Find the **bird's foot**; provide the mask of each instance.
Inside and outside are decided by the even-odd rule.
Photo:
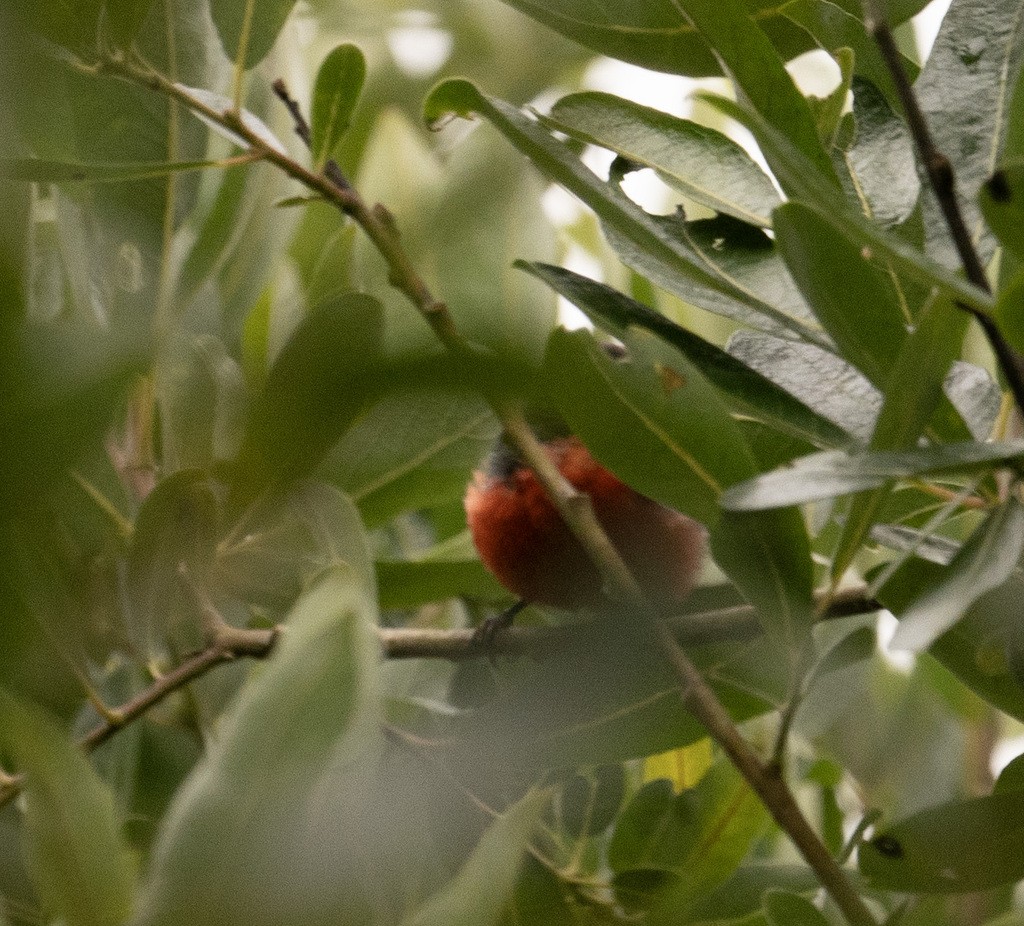
[[[529,604],[525,599],[521,599],[500,613],[482,621],[473,633],[472,642],[472,647],[487,653],[489,658],[494,661],[496,640],[500,632],[511,627],[515,618]]]

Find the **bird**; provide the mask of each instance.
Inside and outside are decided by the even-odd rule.
[[[497,580],[518,599],[512,607],[478,628],[477,642],[490,643],[499,629],[509,626],[517,613],[530,603],[568,611],[599,610],[609,607],[601,574],[552,504],[532,470],[524,463],[507,437],[502,435],[481,468],[475,471],[467,488],[464,503],[469,530],[480,559]],[[653,606],[666,613],[689,597],[703,565],[707,534],[702,524],[635,491],[595,460],[580,438],[569,434],[545,441],[544,448],[568,483],[589,496],[597,519]]]

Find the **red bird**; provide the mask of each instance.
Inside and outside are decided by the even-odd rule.
[[[608,602],[602,591],[602,577],[548,499],[532,471],[518,457],[504,439],[468,487],[465,502],[468,524],[481,560],[504,586],[523,600],[502,623],[506,624],[525,603],[537,603],[568,610],[598,607]],[[545,444],[548,453],[570,485],[590,496],[597,518],[650,600],[665,611],[682,602],[691,592],[703,560],[706,533],[699,523],[636,492],[595,461],[577,437],[561,437]]]

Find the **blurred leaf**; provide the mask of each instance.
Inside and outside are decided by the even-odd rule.
[[[302,321],[280,353],[268,375],[263,391],[253,402],[239,457],[239,469],[241,497],[252,497],[272,482],[301,476],[313,469],[335,441],[351,426],[364,407],[374,386],[372,373],[381,369],[382,310],[378,302],[366,295],[342,293],[313,311]]]
[[[385,523],[400,512],[440,504],[463,496],[472,470],[486,454],[498,435],[499,425],[485,401],[473,394],[435,391],[399,392],[384,396],[363,413],[330,454],[325,466],[331,477],[350,495],[370,527]]]
[[[501,815],[486,831],[473,853],[453,880],[426,902],[422,908],[402,921],[402,926],[491,926],[499,923],[512,898],[520,870],[530,845],[529,839],[549,798],[545,792],[535,792],[528,795]]]
[[[775,209],[773,217],[776,240],[790,271],[843,357],[859,369],[877,386],[884,388],[907,334],[907,323],[890,278],[866,260],[863,251],[836,232],[820,215],[795,203],[788,203]],[[836,286],[837,274],[845,282]]]
[[[598,178],[565,146],[518,110],[503,101],[484,96],[473,84],[463,80],[448,80],[436,86],[426,101],[424,112],[428,122],[437,123],[453,113],[465,117],[478,112],[490,121],[550,179],[563,186],[595,211],[606,227],[642,254],[690,282],[694,290],[689,298],[699,304],[705,299],[720,302],[724,300],[764,314],[785,325],[780,312],[757,296],[742,288],[725,273],[671,233],[654,217],[648,215],[618,190]]]
[[[330,816],[333,798],[321,791],[328,770],[349,767],[381,748],[375,612],[366,589],[351,567],[339,566],[328,570],[291,610],[284,635],[265,669],[245,686],[229,714],[220,721],[218,737],[178,795],[166,818],[155,852],[146,899],[138,922],[149,924],[295,924],[311,921],[328,891],[317,885],[315,857],[304,851],[320,818]]]
[[[425,604],[457,597],[468,597],[490,602],[506,602],[509,594],[476,558],[463,560],[415,560],[411,561],[391,560],[379,560],[375,563],[380,590],[380,605],[383,610],[415,608]]]
[[[166,163],[154,162],[110,163],[75,163],[37,158],[0,158],[0,179],[29,182],[63,184],[120,182],[158,178],[177,173],[223,167],[224,162],[211,160]]]
[[[314,86],[311,110],[312,153],[315,166],[319,168],[331,157],[341,138],[347,130],[365,80],[366,70],[365,58],[357,46],[350,44],[341,44],[329,53],[320,65]]]
[[[617,817],[625,796],[625,773],[622,765],[603,765],[596,768],[590,777],[577,774],[568,779],[563,786],[558,799],[562,826],[567,834],[574,839],[595,835],[604,832]]]
[[[211,0],[210,11],[224,50],[230,60],[237,61],[243,50],[241,46],[245,42],[243,68],[249,69],[257,65],[270,51],[290,14],[296,0]]]
[[[610,287],[556,266],[538,263],[517,262],[517,266],[543,280],[561,295],[576,304],[596,324],[615,334],[636,326],[656,335],[676,348],[716,386],[733,407],[733,413],[763,421],[784,433],[800,437],[820,447],[833,447],[847,443],[850,437],[825,418],[817,415],[761,374],[704,339]]]
[[[764,897],[764,907],[770,926],[829,926],[829,920],[807,899],[801,895],[779,890],[769,890]]]
[[[1024,452],[1024,442],[987,443],[970,443],[937,446],[905,451],[884,451],[849,455],[838,451],[825,451],[797,459],[791,468],[762,475],[727,490],[722,499],[723,506],[731,510],[759,510],[809,502],[878,487],[889,481],[916,476],[947,474],[967,474],[1003,464],[1018,465]]]
[[[242,372],[220,340],[210,335],[185,336],[175,339],[168,345],[157,369],[157,388],[162,427],[161,431],[164,468],[168,473],[183,469],[200,469],[233,458],[239,448],[248,398]]]
[[[907,125],[894,111],[873,83],[855,76],[852,86],[854,100],[853,111],[856,122],[856,134],[854,142],[845,155],[847,166],[855,177],[866,201],[870,217],[880,226],[889,228],[905,221],[913,211],[919,197],[920,187],[913,144]]]
[[[771,211],[779,202],[779,196],[768,177],[740,146],[718,131],[606,93],[587,92],[563,97],[554,106],[544,123],[583,141],[602,146],[639,165],[654,168],[665,181],[690,198],[718,212],[724,212],[751,224],[769,228]]]
[[[41,34],[51,41],[80,55],[87,61],[95,58],[98,50],[99,26],[104,0],[72,0],[72,2],[59,4],[30,4],[17,10],[18,16],[30,30]]]
[[[708,738],[689,745],[648,757],[643,762],[643,779],[645,783],[662,778],[668,779],[677,792],[693,787],[703,778],[713,764],[713,742]]]
[[[1007,102],[1014,93],[1024,61],[1024,22],[1020,0],[961,0],[951,6],[943,21],[934,45],[914,89],[937,148],[947,156],[954,167],[963,215],[984,263],[992,256],[995,243],[982,222],[977,203],[979,188],[998,163],[1006,137],[1010,112]],[[929,191],[923,198],[926,253],[947,266],[957,268],[961,264],[936,199]]]
[[[900,625],[889,644],[893,648],[921,652],[954,624],[978,598],[1005,582],[1018,562],[1024,545],[1024,505],[1012,497],[989,515],[984,524],[976,530],[952,560],[941,582],[933,587],[902,613]]]
[[[172,619],[191,611],[182,592],[179,564],[185,563],[195,578],[204,575],[216,541],[219,519],[219,505],[208,477],[199,470],[183,470],[161,481],[146,499],[139,511],[126,561],[125,590],[125,608],[129,637],[142,654],[152,655],[172,627]]]
[[[811,868],[797,865],[773,864],[756,862],[742,865],[728,880],[697,901],[685,922],[700,923],[720,919],[729,920],[750,915],[762,909],[762,899],[767,890],[773,888],[787,890],[791,892],[813,892],[821,886]]]
[[[559,876],[532,856],[526,856],[520,872],[520,878],[506,916],[502,922],[507,926],[574,926],[580,922],[578,908],[570,903],[571,889]]]
[[[963,893],[984,890],[1024,878],[1024,793],[1016,790],[932,807],[884,829],[858,851],[860,872],[876,887],[914,893]]]
[[[245,512],[227,535],[217,545],[214,578],[220,588],[244,601],[278,609],[287,608],[320,572],[339,563],[347,563],[368,589],[375,586],[374,572],[361,519],[352,502],[332,485],[302,479],[283,492],[276,492],[261,499]]]
[[[107,926],[127,920],[134,906],[136,872],[134,860],[122,838],[111,793],[97,776],[78,747],[71,742],[57,724],[41,710],[0,691],[0,741],[26,776],[25,793],[27,805],[24,820],[23,849],[38,894],[48,913],[63,920],[69,926]]]
[[[124,49],[130,48],[135,38],[138,34],[155,0],[105,0],[104,5],[106,18],[105,22],[106,27],[117,46]]]

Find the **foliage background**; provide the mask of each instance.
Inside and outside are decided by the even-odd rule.
[[[718,69],[704,44],[673,38],[680,12],[670,1],[593,11],[580,3],[256,3],[243,81],[234,63],[244,3],[86,1],[0,13],[2,220],[0,228],[3,555],[0,741],[7,771],[27,770],[26,793],[0,810],[0,911],[13,923],[362,923],[843,922],[785,836],[686,710],[652,639],[632,621],[601,622],[541,658],[380,660],[381,628],[461,630],[509,603],[468,543],[460,500],[471,471],[501,428],[488,399],[556,406],[604,462],[635,487],[714,526],[715,556],[691,605],[695,614],[739,606],[758,604],[766,634],[710,641],[694,622],[692,655],[750,741],[769,755],[801,646],[816,653],[789,745],[787,776],[832,853],[875,811],[903,857],[865,842],[854,877],[877,913],[906,924],[1019,922],[1013,884],[1022,877],[1020,763],[1009,763],[1024,715],[1017,588],[1024,524],[1016,498],[1017,426],[987,347],[952,301],[982,305],[1019,346],[1018,214],[981,184],[1004,160],[1011,193],[1020,179],[1019,5],[955,1],[915,88],[938,140],[958,169],[969,224],[999,295],[995,304],[953,275],[958,261],[915,161],[891,83],[853,8],[796,0],[784,7],[680,4],[730,66],[752,128],[783,192],[724,138],[597,96],[568,96],[601,80],[596,52],[704,78]],[[270,162],[224,164],[240,148],[153,89],[79,66],[97,61],[97,41],[112,54],[131,45],[158,71],[220,109],[233,95],[302,163],[307,158],[270,83],[280,76],[319,128],[314,86],[321,61],[343,41],[366,55],[366,84],[332,155],[368,203],[384,203],[410,260],[487,362],[469,369],[441,350],[429,325],[390,284],[380,251],[329,203],[291,201],[302,190]],[[281,622],[288,628],[267,663],[239,659],[202,674],[83,758],[72,742],[211,641],[210,600],[229,624],[260,634]],[[812,628],[811,589],[837,584],[847,568],[918,634],[917,656],[893,659],[875,639],[893,633],[892,615],[857,614]],[[834,55],[839,91],[807,105],[787,87],[780,63],[820,44]],[[628,346],[635,363],[617,370],[584,334],[555,333],[558,291]],[[494,123],[427,128],[428,117],[474,109]],[[732,129],[713,102],[684,103],[675,112]],[[652,219],[619,193],[615,170],[627,173],[623,188],[654,213],[682,202],[685,217]],[[730,492],[708,492],[678,451],[696,456]],[[442,50],[433,69],[403,60],[402,41],[424,54],[434,40]],[[508,100],[550,114],[541,126],[489,100]],[[634,302],[550,266],[567,264],[614,287]],[[650,323],[647,305],[705,341]],[[921,64],[906,27],[899,36],[913,75]],[[888,15],[903,23],[921,4],[894,3]],[[664,371],[683,371],[684,392],[665,387]],[[528,626],[567,620],[531,609]],[[766,583],[764,562],[784,575],[782,588]],[[555,179],[591,207],[571,206]],[[181,562],[205,594],[181,582]],[[216,165],[169,171],[166,162]],[[357,80],[336,78],[350,99]]]

